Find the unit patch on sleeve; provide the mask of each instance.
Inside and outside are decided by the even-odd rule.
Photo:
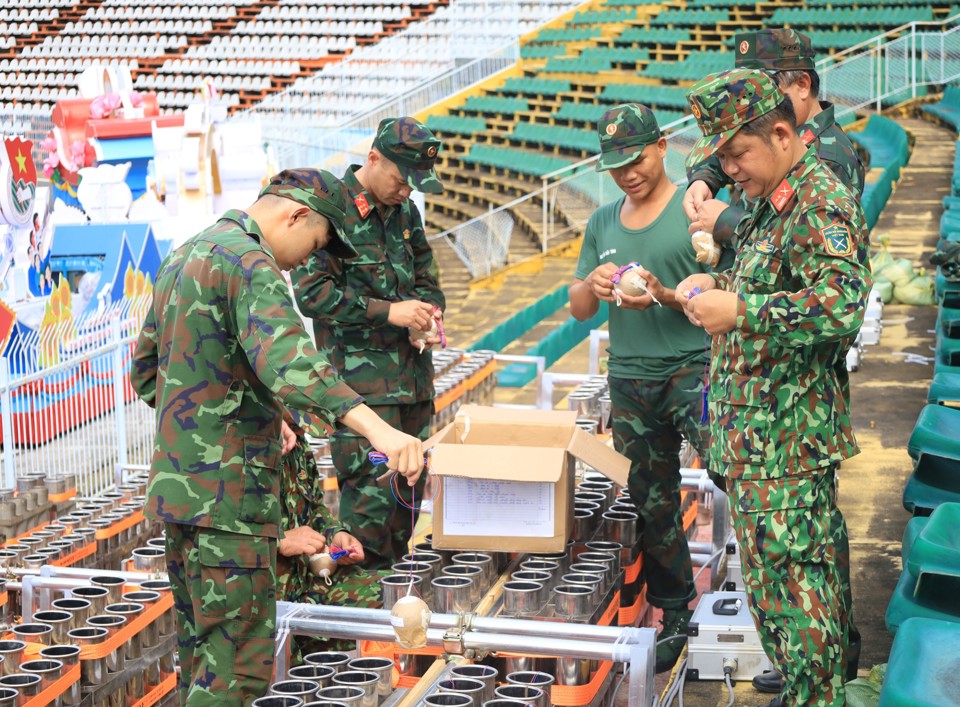
[[[853,242],[850,236],[850,232],[847,226],[837,223],[833,223],[819,231],[824,240],[824,248],[828,254],[835,256],[847,257],[853,254]]]

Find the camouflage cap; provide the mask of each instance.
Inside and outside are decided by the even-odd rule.
[[[698,164],[713,154],[731,139],[743,125],[772,111],[784,101],[784,96],[771,77],[764,72],[737,68],[709,75],[693,85],[687,94],[687,99],[703,135],[694,146],[686,161],[688,166]]]
[[[601,154],[596,166],[596,171],[604,171],[626,165],[635,160],[642,150],[659,139],[661,132],[653,112],[645,106],[633,102],[609,109],[602,115],[598,124],[598,132]]]
[[[809,37],[792,29],[778,28],[736,34],[734,39],[735,53],[735,67],[768,71],[815,70],[815,54]]]
[[[259,196],[271,194],[287,198],[301,204],[326,217],[331,225],[330,239],[325,250],[335,256],[343,259],[355,257],[359,255],[346,236],[344,224],[346,216],[346,189],[342,182],[328,171],[310,168],[287,169],[273,176],[270,181],[261,191]]]
[[[444,190],[434,167],[437,156],[441,148],[441,141],[433,135],[427,127],[410,117],[384,119],[379,125],[372,146],[397,166],[401,174],[412,189],[427,193],[440,193]]]

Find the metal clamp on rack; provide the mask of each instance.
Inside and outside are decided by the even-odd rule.
[[[475,614],[469,613],[455,613],[456,619],[454,625],[450,627],[444,632],[442,640],[442,647],[445,653],[453,655],[464,655],[468,652],[464,644],[464,635],[471,630]]]

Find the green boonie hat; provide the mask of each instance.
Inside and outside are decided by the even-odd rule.
[[[270,181],[261,191],[259,196],[271,194],[284,197],[299,203],[328,218],[331,225],[331,236],[325,250],[334,256],[344,259],[355,257],[359,254],[346,237],[344,225],[346,217],[346,188],[340,180],[328,171],[310,168],[287,169],[273,176]]]
[[[809,37],[792,29],[778,28],[736,34],[734,39],[735,55],[735,67],[768,71],[815,70],[815,54]]]
[[[688,168],[700,163],[729,141],[743,125],[772,111],[784,101],[784,96],[770,75],[757,70],[734,69],[708,75],[693,85],[687,94],[687,99],[703,135],[694,146],[687,159]]]
[[[397,166],[401,174],[411,188],[422,192],[438,194],[444,190],[434,167],[437,156],[441,148],[441,141],[433,135],[427,127],[410,117],[384,119],[379,125],[372,146]]]
[[[633,103],[618,106],[604,112],[598,124],[598,132],[601,154],[596,166],[597,171],[605,171],[626,165],[635,160],[642,150],[659,139],[661,132],[653,112],[645,106]]]

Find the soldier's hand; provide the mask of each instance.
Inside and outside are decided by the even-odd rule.
[[[388,456],[387,467],[392,470],[396,471],[405,477],[409,486],[414,486],[418,480],[424,464],[424,452],[422,442],[418,438],[405,434],[385,424],[367,437],[374,448]]]
[[[697,212],[703,202],[713,198],[713,194],[708,185],[703,180],[696,180],[689,185],[683,199],[682,205],[685,213],[690,221],[697,220]]]
[[[308,526],[299,526],[284,532],[284,536],[279,542],[278,551],[281,556],[292,557],[300,555],[312,555],[323,551],[326,544],[325,536]]]
[[[612,263],[604,263],[595,268],[587,277],[585,281],[594,295],[597,299],[611,303],[616,300],[613,293],[614,285],[611,279],[617,271],[617,266]]]
[[[632,271],[640,275],[646,282],[647,292],[641,295],[633,296],[626,295],[621,292],[621,308],[636,309],[642,311],[651,306],[657,306],[658,301],[661,306],[668,306],[673,300],[674,296],[673,291],[666,289],[655,275],[641,266]]]
[[[703,273],[696,273],[682,280],[675,288],[675,299],[681,306],[684,312],[692,323],[697,326],[702,326],[702,323],[694,318],[690,309],[690,301],[696,296],[696,290],[702,293],[716,288],[716,282],[711,276]]]
[[[738,297],[736,293],[715,289],[697,295],[690,299],[685,307],[690,321],[701,326],[711,335],[723,334],[729,332],[736,326],[738,302]]]
[[[342,550],[351,550],[350,554],[344,556],[337,560],[337,564],[342,566],[353,565],[363,561],[365,557],[362,545],[355,537],[345,531],[341,531],[332,536],[331,543]]]
[[[410,327],[422,331],[429,330],[433,315],[434,305],[417,300],[405,300],[405,301],[390,303],[387,322],[395,326]]]
[[[653,298],[648,294],[644,294],[633,296],[620,293],[620,309],[632,309],[640,311],[644,311],[651,306],[657,306]]]
[[[728,203],[715,199],[709,199],[702,202],[696,211],[696,217],[692,219],[688,230],[691,235],[699,231],[707,233],[714,234],[716,223],[721,213],[729,207]]]
[[[297,444],[297,436],[289,426],[286,421],[282,421],[281,430],[282,449],[281,450],[282,454],[285,455],[291,451]]]

